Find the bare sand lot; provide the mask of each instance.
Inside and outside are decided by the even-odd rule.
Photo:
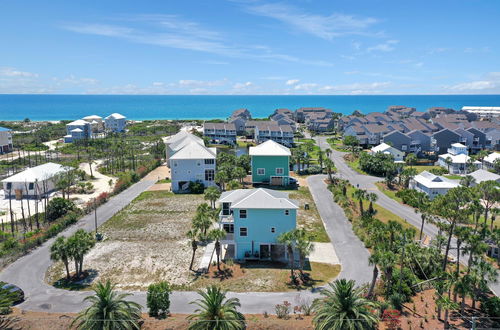
[[[118,289],[137,290],[145,290],[149,284],[162,280],[166,280],[175,285],[183,285],[189,283],[193,277],[188,269],[191,260],[192,250],[186,235],[197,206],[203,202],[203,195],[177,195],[164,191],[149,191],[142,194],[128,206],[100,227],[100,232],[104,233],[105,240],[97,244],[84,259],[84,268],[90,270],[96,275],[92,282],[109,279],[116,283]],[[50,283],[64,277],[64,269],[60,263],[56,263],[48,270],[47,279]],[[195,258],[194,269],[198,264],[204,249],[200,245]]]

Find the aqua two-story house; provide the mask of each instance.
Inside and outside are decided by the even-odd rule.
[[[278,261],[286,261],[287,256],[286,247],[278,242],[278,236],[296,228],[296,220],[298,207],[297,203],[288,198],[288,193],[261,188],[254,189],[241,189],[224,192],[218,201],[221,210],[219,222],[221,227],[228,233],[222,243],[225,247],[226,253],[225,258],[232,258],[239,261],[259,260]]]
[[[252,184],[286,185],[289,185],[289,166],[291,153],[290,149],[272,140],[269,140],[255,147],[250,147],[249,154],[251,157],[252,179]]]

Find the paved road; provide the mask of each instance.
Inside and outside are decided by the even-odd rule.
[[[402,218],[414,226],[419,230],[421,223],[421,219],[420,214],[410,207],[402,204],[394,200],[386,195],[378,189],[375,183],[384,179],[372,176],[360,174],[355,171],[348,166],[343,157],[346,153],[333,150],[331,157],[338,171],[337,176],[349,180],[354,186],[359,185],[359,188],[368,190],[377,194],[378,198],[376,203],[381,206]],[[424,229],[425,234],[431,237],[437,236],[438,230],[436,226],[426,223]],[[331,148],[324,137],[315,137],[316,140],[321,149]],[[497,296],[500,292],[500,274],[497,283],[490,283],[490,288]],[[466,263],[468,259],[467,256],[460,256],[461,262]],[[456,257],[456,251],[451,250],[450,254]],[[456,245],[456,240],[452,239],[452,247]]]
[[[0,280],[18,285],[24,290],[27,300],[18,307],[26,310],[68,313],[73,312],[79,312],[85,305],[81,303],[85,297],[91,294],[90,292],[69,291],[55,288],[45,283],[44,279],[46,271],[51,264],[49,249],[55,238],[48,241],[40,247],[13,263],[0,273]],[[368,253],[361,242],[352,232],[351,227],[342,210],[333,201],[331,194],[326,188],[324,175],[310,177],[308,181],[312,194],[342,265],[341,277],[354,279],[359,283],[369,282],[371,275],[371,270],[367,264]],[[305,300],[310,301],[319,296],[317,289],[312,291],[273,293],[256,292],[238,293],[228,293],[229,297],[239,298],[242,304],[241,310],[245,313],[273,313],[275,305],[286,300],[296,304]],[[98,208],[98,225],[102,224],[127,205],[141,193],[153,185],[155,181],[141,181],[120,194],[112,198],[109,202]],[[171,313],[191,313],[196,307],[189,303],[199,297],[196,292],[179,291],[172,294],[171,299]],[[91,214],[81,219],[76,225],[64,231],[61,235],[68,236],[80,228],[90,231],[95,230],[94,216]],[[146,307],[146,294],[142,292],[131,292],[131,299]]]

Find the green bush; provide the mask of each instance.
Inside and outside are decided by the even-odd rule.
[[[203,183],[200,181],[190,181],[189,184],[189,192],[193,194],[201,194],[203,193],[205,188]]]
[[[300,171],[299,170],[299,174],[303,175],[307,175],[320,174],[323,172],[322,168],[318,165],[312,165],[314,166],[309,166],[309,167]]]
[[[56,197],[49,201],[47,208],[47,217],[48,221],[53,221],[65,215],[70,211],[74,210],[76,206],[75,205],[73,201],[69,200],[60,197]]]
[[[482,312],[483,312],[493,319],[494,323],[494,327],[499,327],[500,325],[500,298],[495,296],[493,296],[483,300],[481,303],[481,307],[480,308]]]
[[[442,167],[438,168],[433,168],[428,171],[436,175],[441,175],[448,174],[448,170],[445,168]]]
[[[169,283],[165,281],[160,282],[149,285],[147,293],[147,306],[149,310],[149,315],[152,316],[166,315],[169,311],[170,301],[169,296],[172,291]]]

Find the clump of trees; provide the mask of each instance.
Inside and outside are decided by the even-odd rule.
[[[297,228],[287,232],[283,233],[278,236],[277,241],[285,245],[289,259],[290,275],[290,279],[292,283],[297,284],[299,279],[304,283],[308,281],[309,277],[304,273],[304,266],[306,258],[313,252],[314,248],[312,241],[311,235],[303,228]],[[300,275],[297,277],[294,271],[296,258],[294,253],[296,251],[298,252],[299,264],[299,269]]]
[[[147,306],[149,310],[149,315],[155,317],[168,315],[169,311],[170,303],[170,294],[172,291],[171,287],[169,283],[165,281],[160,282],[151,284],[148,286],[147,297]]]
[[[49,201],[47,206],[46,213],[47,219],[49,222],[57,219],[65,215],[69,212],[75,210],[76,206],[73,201],[59,197],[56,197]]]
[[[241,184],[243,183],[243,179],[247,176],[251,168],[249,155],[242,155],[237,157],[233,154],[223,152],[217,153],[217,171],[215,175],[215,182],[219,185],[222,190],[226,190],[227,184],[233,181],[239,182]]]
[[[67,238],[63,236],[58,237],[51,247],[50,251],[51,253],[50,257],[54,261],[60,261],[64,264],[66,272],[66,279],[67,281],[71,280],[71,276],[69,268],[69,263],[73,260],[75,267],[75,272],[74,279],[80,279],[83,273],[83,266],[84,256],[95,246],[95,240],[92,234],[87,232],[83,229],[79,229],[71,236]]]
[[[397,174],[397,168],[392,155],[381,153],[376,153],[373,155],[364,152],[360,154],[359,161],[359,165],[362,170],[367,173],[375,176],[386,177],[390,177],[394,178]]]

